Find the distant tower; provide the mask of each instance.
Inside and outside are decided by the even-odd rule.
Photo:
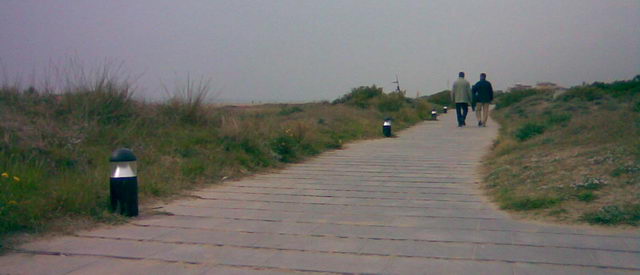
[[[395,81],[391,83],[397,84],[396,91],[396,92],[400,92],[401,91],[400,88],[399,83],[398,76],[396,73],[396,81]]]

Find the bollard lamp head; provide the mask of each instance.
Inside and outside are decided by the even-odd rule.
[[[110,158],[111,168],[111,178],[137,177],[137,163],[136,165],[137,158],[130,149],[125,148],[121,148],[113,152]]]

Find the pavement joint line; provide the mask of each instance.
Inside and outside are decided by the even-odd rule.
[[[146,243],[181,244],[188,245],[196,245],[216,247],[229,247],[246,249],[265,250],[271,250],[289,252],[296,252],[326,254],[336,254],[358,256],[368,256],[406,258],[433,259],[442,260],[455,260],[477,262],[503,262],[515,264],[516,263],[541,264],[560,266],[571,266],[597,268],[625,270],[636,271],[640,271],[640,268],[625,267],[593,264],[580,264],[558,263],[539,261],[517,260],[493,259],[475,259],[475,256],[469,257],[450,257],[428,256],[401,255],[397,254],[383,254],[377,253],[355,252],[331,251],[311,250],[303,249],[281,248],[264,247],[251,245],[237,245],[217,244],[181,241],[174,242],[170,241],[150,240],[129,238],[107,237],[102,237],[74,235],[79,238],[112,240],[131,241]],[[156,260],[178,263],[199,264],[205,264],[205,262],[181,261],[170,260],[155,258],[150,258],[154,256],[152,255],[148,258],[141,257],[121,256],[116,256],[86,253],[86,256],[100,256],[113,257],[125,259]],[[37,251],[47,253],[59,253],[59,255],[69,255],[74,254],[85,255],[85,253]],[[32,250],[27,250],[13,249],[19,251],[24,251],[28,254]],[[566,249],[585,250],[584,248],[568,248]],[[554,247],[552,246],[543,246],[546,247]]]
[[[82,257],[93,257],[117,259],[135,261],[147,261],[162,262],[174,264],[184,264],[201,266],[205,266],[210,268],[219,267],[231,267],[241,269],[241,268],[255,270],[267,270],[289,272],[312,273],[347,275],[354,275],[377,274],[375,273],[357,273],[345,272],[325,271],[306,269],[299,269],[283,268],[258,265],[243,265],[231,264],[215,263],[201,262],[183,261],[153,258],[137,257],[125,256],[109,255],[89,253],[56,252],[35,250],[13,249],[12,250],[17,253],[40,255],[59,256]],[[91,264],[88,264],[81,267],[85,267]],[[81,269],[80,267],[75,270]]]
[[[282,211],[286,212],[307,213],[319,213],[324,214],[331,213],[333,212],[311,211],[275,210],[266,209],[262,208],[253,208],[249,207],[245,208],[235,207],[213,206],[202,206],[192,205],[178,204],[179,206],[184,207],[202,208],[223,209],[247,210],[270,211],[275,211],[273,212]],[[490,208],[484,208],[462,207],[437,207],[430,206],[426,207],[422,207],[420,208],[431,209],[456,210],[462,209],[469,210],[493,210]],[[407,215],[395,214],[391,215],[371,214],[367,214],[370,215],[388,217],[427,217],[429,216],[415,215]],[[349,206],[378,207],[380,206],[367,205],[341,204],[330,204],[337,206]],[[355,215],[357,213],[347,212]],[[342,212],[343,214],[348,213],[346,212]],[[394,208],[392,207],[386,207],[389,208]]]
[[[298,183],[301,185],[326,185],[349,186],[357,186],[378,187],[382,187],[397,188],[395,187],[404,188],[427,189],[459,189],[454,187],[446,187],[430,186],[432,187],[425,186],[419,187],[421,186],[409,187],[405,186],[383,185],[373,185],[351,184],[341,184],[319,183]],[[339,191],[344,189],[333,189],[325,188],[327,189],[319,188],[300,188],[292,187],[270,186],[257,186],[247,185],[233,184],[232,187],[251,188],[264,188],[287,189],[291,189],[314,190],[334,190]],[[400,193],[406,193],[404,192],[397,192]],[[384,192],[390,192],[389,190]],[[351,190],[356,190],[355,188]]]
[[[368,197],[355,197],[344,196],[324,195],[302,194],[290,194],[282,193],[260,192],[254,192],[232,191],[206,190],[200,190],[200,192],[211,194],[239,194],[262,195],[282,195],[289,196],[310,197],[333,198],[346,198],[369,199],[383,199],[387,200],[410,199],[417,199],[415,198],[390,198]],[[479,195],[475,194],[470,194],[448,193],[420,193],[422,194],[441,195],[464,196],[475,197]],[[358,191],[343,190],[342,192],[360,192]],[[401,194],[413,194],[409,192],[404,193],[398,193]],[[374,193],[373,191],[368,193]]]
[[[529,244],[498,243],[494,242],[455,241],[419,239],[399,238],[366,237],[358,236],[333,235],[327,234],[305,234],[282,232],[251,231],[245,230],[225,230],[216,228],[198,227],[175,226],[167,225],[155,225],[139,224],[133,223],[132,225],[140,227],[148,227],[167,228],[193,230],[236,233],[259,234],[291,236],[306,237],[322,237],[344,239],[380,240],[397,241],[409,241],[433,243],[445,243],[466,244],[489,245],[512,246],[539,247],[556,247],[554,246],[548,246]],[[608,249],[598,248],[578,247],[558,246],[555,248],[562,248],[583,250],[582,249],[614,252],[633,253],[640,253],[640,251],[628,250]],[[468,230],[466,229],[462,229],[452,228],[455,230]],[[445,228],[431,228],[434,229],[447,229]],[[499,231],[497,230],[484,230],[487,231]],[[532,232],[523,232],[527,234]],[[469,229],[468,231],[474,231]]]
[[[344,173],[355,173],[378,174],[385,174],[396,175],[397,173],[396,171],[384,170],[338,170],[327,169],[325,170],[318,169],[298,169],[294,170],[290,170],[289,172],[281,173],[278,174],[304,174],[308,172],[321,172]],[[447,169],[446,172],[443,170],[439,170],[436,172],[425,172],[424,169],[431,168],[437,168],[435,167],[426,167],[423,169],[416,169],[414,170],[402,169],[411,173],[409,174],[424,175],[441,175],[443,174],[459,172],[458,170],[468,169],[470,168],[450,169],[452,167],[440,167],[443,169]]]
[[[420,179],[424,177],[418,176],[404,176],[396,174],[392,176],[388,176],[366,175],[368,176],[360,175],[351,175],[337,174],[328,176],[331,177],[356,177],[363,178],[361,177],[374,178],[380,178],[389,179],[387,178],[396,179]],[[295,173],[281,172],[276,175],[302,175],[311,176],[324,177],[328,177],[326,174],[301,173]],[[427,177],[430,178],[435,178],[445,180],[448,182],[452,182],[452,181],[460,178],[455,177]]]
[[[397,208],[420,209],[425,209],[426,212],[430,207],[418,206],[397,206],[393,205],[365,204],[347,204],[335,203],[313,202],[301,202],[285,201],[263,200],[249,200],[231,199],[223,198],[225,199],[209,198],[203,198],[197,197],[201,200],[214,201],[230,201],[253,202],[280,203],[291,204],[298,204],[321,205],[346,206],[358,206],[369,207],[392,208]],[[428,216],[419,216],[417,217],[431,218],[442,217],[440,216]],[[484,218],[470,217],[469,218],[484,219],[498,219],[496,218]],[[456,217],[446,216],[446,218],[468,218],[468,217]]]
[[[431,193],[415,192],[417,193],[411,192],[387,192],[369,191],[347,190],[335,190],[333,191],[346,192],[350,192],[373,193],[378,193],[409,194],[434,195],[444,195],[467,196],[472,196],[476,198],[477,194],[450,193]],[[234,194],[258,194],[281,195],[287,195],[308,196],[330,196],[328,195],[323,195],[301,194],[290,194],[282,193],[260,192],[253,192],[231,191],[207,190],[201,190],[198,192],[213,193],[220,193],[225,194],[229,193]],[[296,189],[294,190],[310,190],[308,189]],[[366,197],[369,198],[377,198],[375,197]],[[398,197],[393,199],[399,199]],[[403,198],[406,199],[411,199],[409,198]],[[334,197],[333,195],[329,197]]]
[[[345,167],[344,163],[345,164],[362,164],[362,167],[386,167],[390,168],[399,167],[404,167],[414,169],[422,168],[427,167],[431,167],[431,165],[408,165],[409,164],[413,164],[416,162],[403,162],[403,164],[408,164],[405,166],[394,164],[399,162],[390,163],[386,162],[368,161],[362,161],[362,160],[350,162],[340,162],[336,161],[328,162],[324,162],[316,161],[312,160],[312,162],[304,163],[298,163],[291,166],[291,167],[296,168],[300,167],[304,168],[325,167]],[[451,167],[473,167],[476,163],[470,162],[466,163],[458,162],[451,165],[450,163]],[[444,161],[433,162],[433,163],[442,164]],[[437,167],[442,167],[440,166],[434,166]],[[420,162],[423,163],[427,162]]]
[[[79,256],[102,257],[119,259],[132,260],[149,260],[165,262],[172,263],[179,263],[195,265],[201,264],[197,262],[183,261],[168,260],[156,259],[140,257],[129,256],[109,255],[90,253],[59,252],[40,250],[19,249],[13,248],[9,250],[11,250],[14,252],[26,254],[46,255],[55,256]]]
[[[461,231],[467,231],[478,232],[482,231],[491,232],[531,233],[538,234],[548,234],[568,236],[585,236],[604,237],[601,235],[589,235],[570,233],[542,232],[519,231],[511,230],[485,229],[455,228],[433,227],[407,226],[392,226],[380,224],[360,224],[346,223],[324,222],[307,221],[285,220],[256,219],[252,218],[233,218],[225,217],[203,216],[199,216],[176,214],[172,214],[172,216],[181,217],[189,217],[203,219],[211,218],[225,220],[252,221],[260,221],[276,223],[295,223],[302,224],[325,225],[332,225],[349,226],[383,228],[401,228],[405,229],[409,228],[422,229],[443,229]],[[552,246],[542,245],[538,246],[530,244],[496,243],[494,242],[476,242],[479,244],[521,245],[523,246],[548,247],[587,249],[622,252],[633,253],[640,253],[640,250],[603,249],[599,248],[592,248],[561,246]],[[182,229],[199,229],[213,231],[252,233],[270,233],[268,232],[261,232],[225,230],[212,230],[209,228],[197,228],[185,227]],[[420,241],[437,242],[433,240],[419,239],[395,238],[384,238],[384,240],[407,240]],[[132,223],[136,226],[147,227],[165,227],[172,228],[175,226],[151,225]],[[339,238],[351,238],[348,236],[318,234],[324,236],[333,236]],[[290,233],[302,236],[313,236],[313,234],[300,234]],[[445,242],[456,242],[467,243],[466,241],[442,241]],[[365,238],[366,239],[377,239],[372,237]],[[636,240],[637,238],[624,238],[629,239]],[[623,238],[625,237],[615,237],[618,238]],[[471,243],[477,243],[475,242],[468,242]]]
[[[376,160],[372,160],[380,157],[382,155],[355,155],[348,157],[327,156],[323,156],[322,160],[337,160],[343,162],[335,162],[337,161],[329,162],[332,166],[336,163],[364,163],[369,164],[373,163],[388,167],[389,162],[387,162]],[[437,158],[422,159],[414,158],[409,160],[405,157],[399,156],[395,158],[390,158],[387,156],[383,156],[391,160],[397,160],[401,161],[405,163],[413,163],[411,164],[420,163],[424,163],[428,164],[430,163],[439,164],[449,162],[453,162],[457,165],[466,165],[470,166],[475,165],[473,161],[455,159],[451,158],[447,159],[435,159]],[[313,163],[309,163],[309,165],[323,165],[325,162],[315,162]],[[419,167],[418,165],[413,167]]]
[[[275,222],[289,222],[293,223],[316,224],[320,224],[343,225],[362,226],[375,227],[383,227],[406,228],[423,228],[421,227],[410,227],[394,226],[390,226],[382,224],[370,224],[362,225],[364,224],[343,223],[323,222],[323,223],[307,221],[288,220],[278,219],[265,219],[253,218],[223,217],[215,216],[197,215],[193,215],[179,214],[171,213],[170,217],[171,216],[202,218],[228,219],[233,220],[254,221]],[[431,218],[441,218],[464,219],[473,219],[496,220],[503,220],[505,219],[491,218],[463,217],[432,216],[431,216]]]
[[[408,200],[426,202],[447,202],[476,203],[480,203],[485,202],[480,200],[476,201],[451,200],[437,199],[417,199],[411,198],[413,199],[406,199]],[[401,199],[385,198],[359,197],[333,196],[318,196],[314,195],[314,197],[329,198],[352,199],[360,199],[383,200],[389,200],[396,201]],[[204,197],[197,195],[190,195],[193,197],[205,200],[223,200],[246,201],[258,201],[256,200],[233,199],[229,198],[210,198]],[[304,202],[307,204],[326,204],[324,203],[314,203]],[[298,202],[290,202],[293,203],[300,203]]]
[[[393,180],[381,180],[367,179],[367,182],[371,182],[394,183],[410,183],[431,184],[435,184],[456,185],[462,185],[473,184],[473,182],[467,181],[434,181],[430,179],[428,180],[398,180],[398,178],[393,178]],[[296,180],[311,180],[318,181],[318,177],[281,177],[274,175],[275,176],[259,175],[251,179],[256,180],[266,180],[273,179]],[[323,180],[326,180],[327,176],[323,177]]]
[[[236,201],[247,202],[255,202],[278,203],[300,204],[317,205],[324,205],[347,206],[357,206],[370,207],[393,208],[398,208],[421,209],[425,209],[428,207],[418,206],[399,206],[395,205],[375,204],[363,204],[331,203],[309,202],[294,202],[290,201],[268,200],[261,200],[257,199],[247,200],[242,199],[222,198],[208,198],[202,197],[195,195],[191,195],[190,197],[202,200]],[[479,201],[435,201],[438,202],[444,202],[467,203],[482,203]]]
[[[290,167],[294,169],[301,169],[318,170],[325,169],[328,167],[343,168],[353,166],[357,166],[364,169],[381,169],[408,168],[409,171],[425,169],[426,168],[434,168],[457,169],[472,169],[475,165],[451,164],[447,165],[447,164],[438,163],[438,165],[431,164],[419,165],[410,165],[414,162],[393,162],[397,164],[392,164],[388,162],[377,162],[359,161],[343,162],[338,161],[334,162],[320,163],[310,166],[301,166],[295,165]],[[401,165],[405,164],[406,166]]]
[[[352,164],[340,165],[320,165],[313,167],[292,166],[290,172],[312,172],[351,173],[367,173],[371,172],[378,173],[388,173],[396,171],[400,169],[407,172],[414,173],[423,173],[431,175],[447,174],[453,172],[462,172],[475,168],[471,165],[467,166],[431,165],[419,166],[408,166],[396,165],[392,166],[386,165],[369,165],[365,163],[358,164],[359,163],[350,163]],[[349,169],[344,169],[345,166],[357,166],[359,168]],[[428,171],[428,169],[435,169],[438,171]],[[330,169],[335,168],[337,169]]]
[[[523,233],[542,233],[546,234],[569,235],[583,236],[604,237],[614,238],[631,239],[639,239],[640,237],[623,236],[594,234],[566,233],[553,232],[537,231],[526,231],[489,229],[483,229],[478,225],[473,229],[463,229],[465,230],[488,231],[499,231]],[[179,204],[177,205],[182,207],[205,208],[219,209],[238,210],[246,210],[265,211],[280,212],[303,213],[330,214],[335,212],[309,211],[287,210],[278,209],[277,210],[261,208],[243,207],[235,207],[213,206],[201,206],[185,205]],[[428,218],[431,216],[413,215],[399,215],[367,214],[372,216],[391,217],[412,217],[421,218],[423,217]],[[346,212],[342,211],[341,214],[357,215],[357,213],[350,212]],[[444,209],[478,209],[476,208],[441,208]],[[343,204],[346,206],[355,206],[352,204]],[[426,207],[431,208],[442,209],[436,207]],[[488,210],[491,208],[486,208],[484,209]],[[344,205],[342,204],[335,204],[338,205]]]
[[[296,184],[307,185],[332,186],[351,186],[374,187],[385,187],[403,189],[401,188],[430,189],[450,189],[469,188],[473,183],[445,184],[449,186],[425,186],[425,184],[415,185],[399,185],[405,183],[383,184],[364,184],[342,183],[336,183],[322,182],[317,180],[312,181],[300,182],[296,182]],[[245,184],[258,184],[263,182],[261,181],[252,181],[246,180]],[[237,182],[235,182],[228,182],[233,184]],[[434,183],[437,184],[443,184],[441,183]],[[375,182],[381,182],[380,180]],[[458,184],[460,186],[454,186]],[[252,185],[245,185],[250,186]]]

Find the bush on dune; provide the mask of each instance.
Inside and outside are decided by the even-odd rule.
[[[548,93],[531,90],[506,93],[497,98],[498,107],[492,116],[502,125],[492,154],[488,156],[486,162],[487,174],[485,178],[487,191],[504,209],[517,210],[519,214],[526,213],[536,218],[609,225],[639,225],[637,201],[640,197],[640,141],[640,113],[636,110],[640,100],[640,76],[630,80],[602,83],[573,87],[555,99]]]

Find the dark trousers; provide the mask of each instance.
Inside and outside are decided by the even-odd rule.
[[[459,126],[466,125],[465,122],[467,116],[468,110],[468,104],[466,103],[456,103],[456,111],[458,123]]]

